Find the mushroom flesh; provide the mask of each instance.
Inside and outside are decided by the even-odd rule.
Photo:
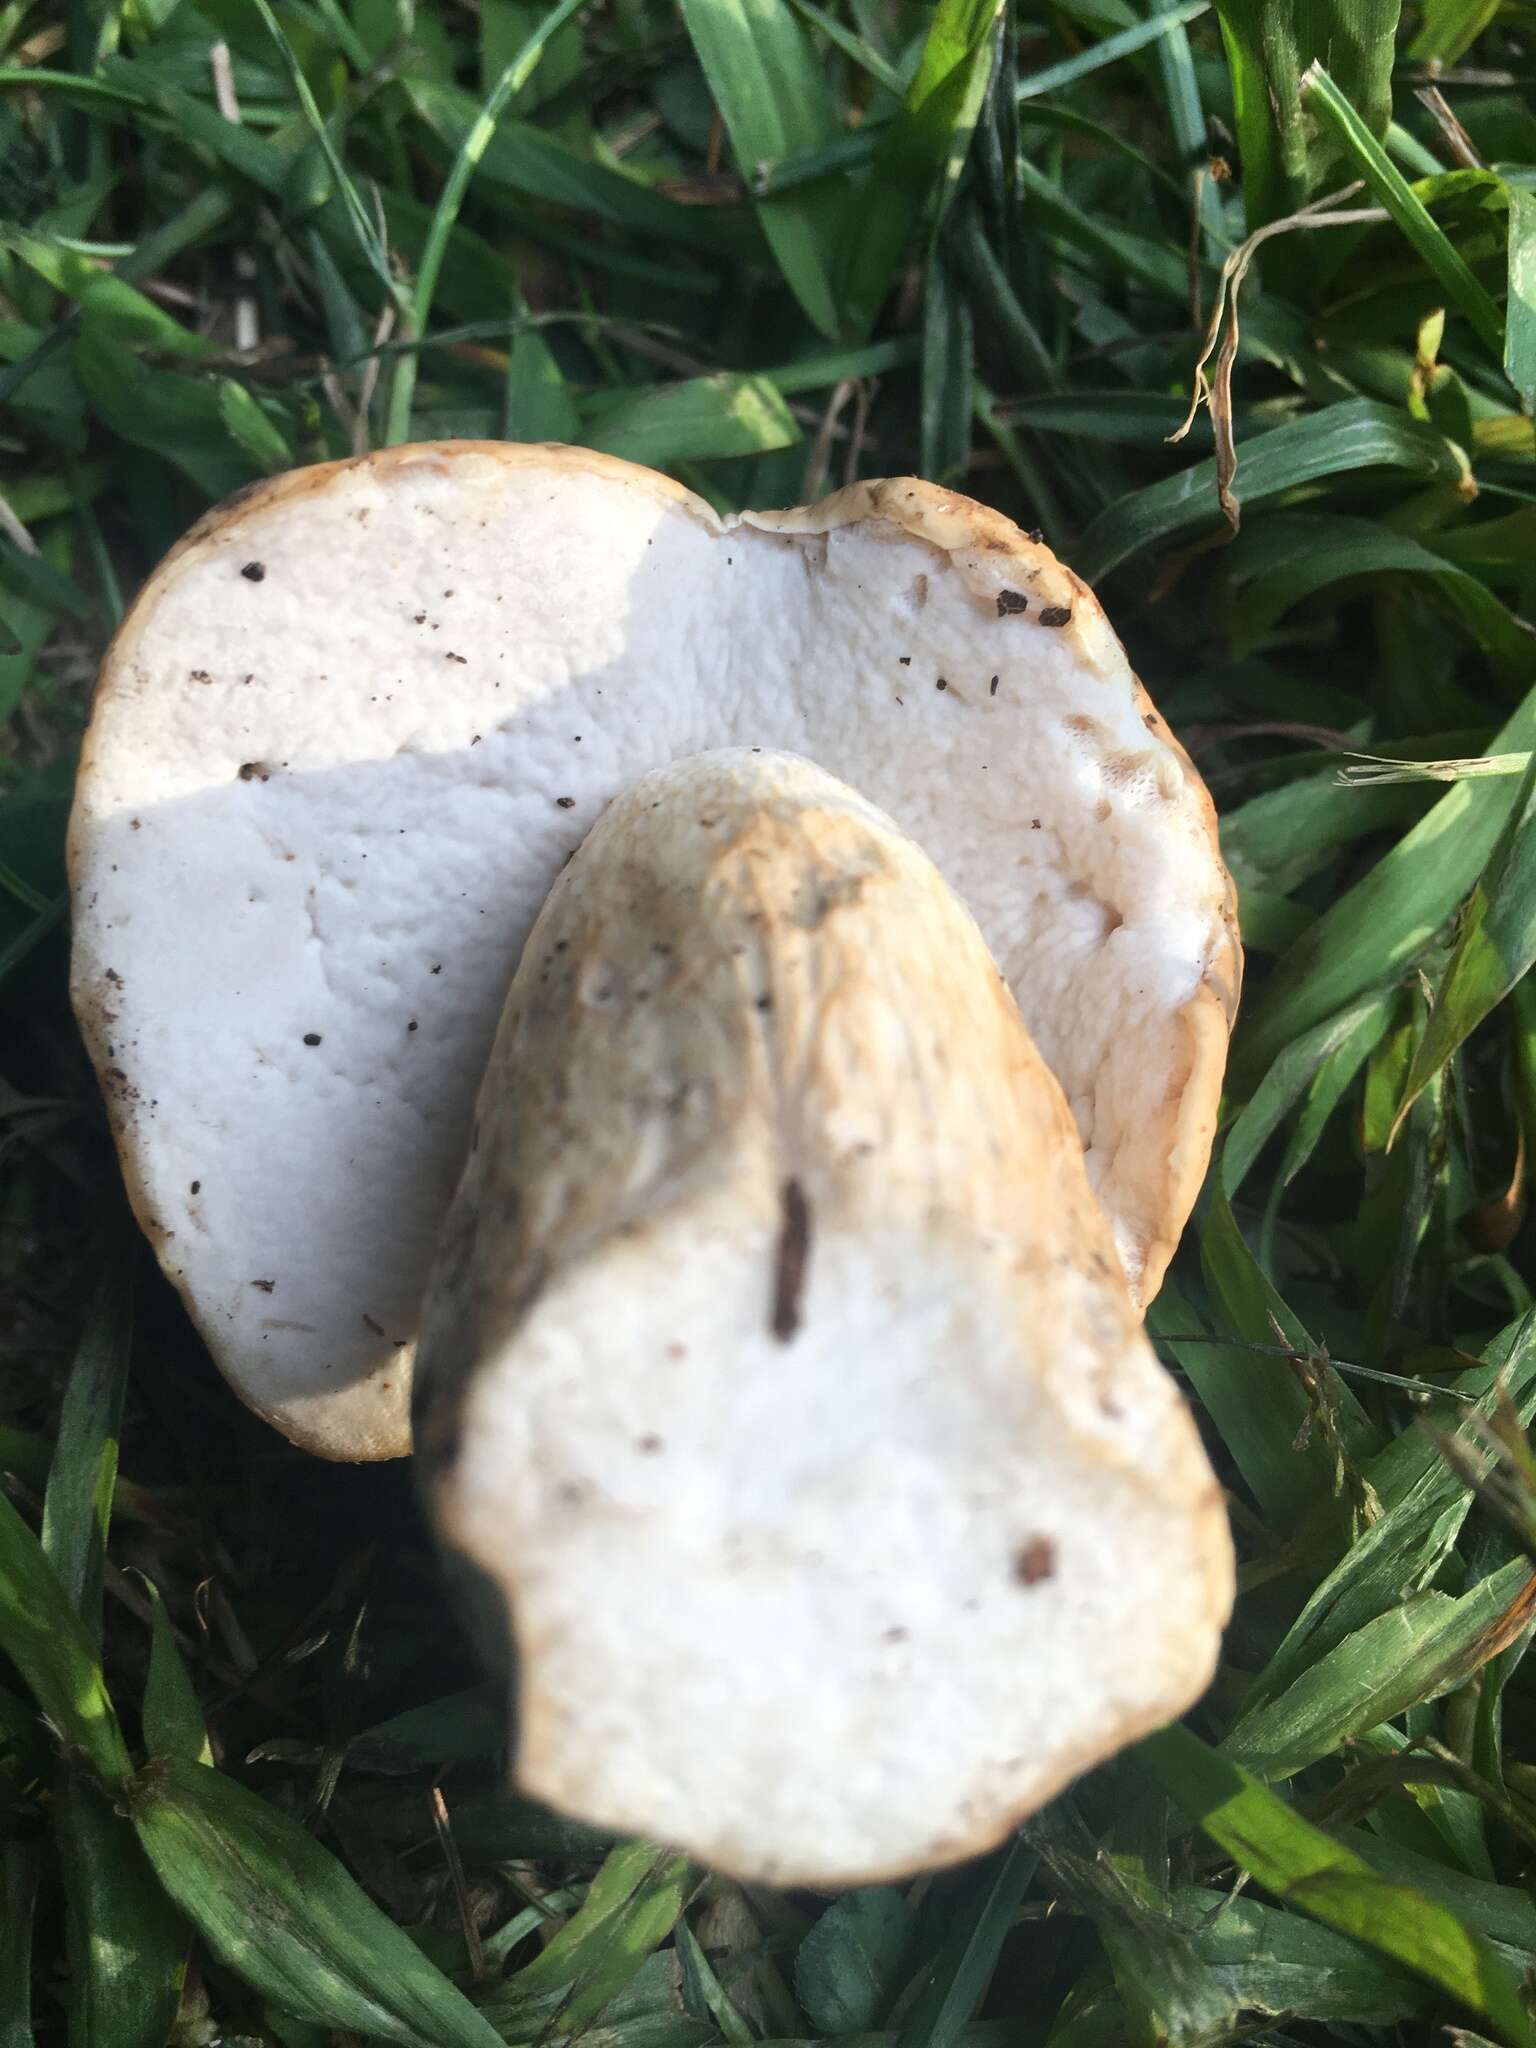
[[[443,1536],[503,1601],[517,1645],[517,1778],[526,1791],[601,1824],[676,1844],[743,1878],[830,1886],[881,1879],[982,1851],[1089,1765],[1187,1707],[1209,1682],[1233,1587],[1223,1501],[1187,1409],[1147,1345],[1087,1176],[1075,1123],[971,917],[915,842],[859,795],[801,758],[735,749],[653,770],[610,807],[556,882],[524,948],[478,1098],[468,1154],[427,1296],[416,1368],[417,1449]]]
[[[1239,974],[1231,900],[1206,791],[1137,683],[1094,598],[1038,541],[974,502],[910,479],[858,485],[808,509],[727,519],[657,474],[576,449],[463,443],[395,449],[274,479],[210,514],[150,579],[107,656],[86,742],[70,836],[76,1007],[104,1089],[135,1210],[221,1367],[244,1399],[296,1441],[332,1458],[386,1458],[409,1448],[409,1376],[424,1285],[508,983],[549,887],[604,807],[655,768],[724,745],[771,746],[809,757],[878,803],[919,843],[973,914],[1071,1111],[1114,1248],[1137,1302],[1154,1292],[1205,1169]]]

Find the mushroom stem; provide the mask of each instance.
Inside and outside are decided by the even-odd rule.
[[[1233,1582],[1222,1500],[1188,1413],[1142,1336],[1063,1094],[1039,1057],[974,922],[916,844],[848,787],[795,756],[734,751],[696,756],[645,777],[603,816],[552,889],[513,980],[426,1304],[416,1370],[417,1441],[441,1533],[503,1596],[517,1650],[518,1779],[528,1792],[597,1823],[670,1841],[746,1878],[831,1885],[892,1875],[977,1853],[1090,1764],[1186,1707],[1209,1680]]]

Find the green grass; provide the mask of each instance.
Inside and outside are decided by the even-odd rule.
[[[1228,2043],[1536,2042],[1536,1692],[1523,1659],[1534,1604],[1536,1351],[1526,1173],[1536,1134],[1536,474],[1536,19],[1528,0],[1183,1],[1073,0],[995,13],[991,0],[478,0],[15,0],[0,8],[0,1332],[0,2048],[257,2041],[695,2048],[825,2038],[884,2048],[1110,2048]],[[1144,677],[1211,783],[1241,896],[1250,975],[1219,1155],[1151,1331],[1187,1386],[1231,1495],[1243,1586],[1217,1684],[1193,1717],[1092,1775],[990,1860],[916,1884],[822,1900],[742,1891],[646,1844],[609,1844],[502,1792],[498,1707],[448,1616],[404,1468],[327,1468],[292,1453],[224,1391],[131,1226],[67,1002],[62,830],[90,676],[125,599],[206,504],[262,474],[395,440],[462,435],[571,438],[666,468],[721,506],[791,502],[856,476],[918,470],[1002,506],[1098,583]],[[1348,752],[1388,761],[1512,759],[1492,776],[1341,780]],[[1176,443],[1212,315],[1208,412]]]

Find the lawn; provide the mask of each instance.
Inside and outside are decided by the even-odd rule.
[[[1279,0],[586,0],[11,0],[0,9],[0,1711],[0,2048],[385,2040],[435,2048],[694,2048],[857,2038],[861,2048],[1192,2048],[1223,2043],[1536,2043],[1536,1693],[1523,1660],[1536,1603],[1536,1344],[1526,1174],[1536,1126],[1536,778],[1536,19],[1528,1]],[[68,999],[63,830],[93,672],[116,622],[161,554],[209,504],[269,473],[391,443],[463,436],[576,441],[666,470],[722,509],[797,503],[855,478],[916,472],[1002,508],[1096,585],[1146,684],[1210,783],[1239,892],[1249,976],[1210,1179],[1148,1328],[1188,1392],[1230,1498],[1241,1588],[1217,1683],[1192,1716],[1093,1773],[980,1864],[832,1899],[738,1887],[654,1845],[610,1842],[505,1792],[500,1705],[450,1615],[406,1466],[332,1467],[290,1450],[227,1392],[134,1229]]]

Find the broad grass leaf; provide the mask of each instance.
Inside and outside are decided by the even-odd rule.
[[[1419,819],[1436,797],[1435,784],[1390,784],[1355,786],[1344,784],[1335,765],[1321,774],[1303,776],[1266,791],[1229,810],[1221,822],[1222,855],[1241,886],[1254,881],[1284,894],[1293,890],[1326,865],[1340,849],[1375,834],[1409,826]]]
[[[1217,0],[1234,97],[1247,226],[1252,231],[1290,212],[1338,182],[1339,145],[1318,130],[1302,102],[1301,81],[1314,60],[1327,59],[1371,135],[1385,135],[1392,109],[1391,74],[1400,0]],[[1290,252],[1290,271],[1305,273],[1306,249]]]
[[[661,469],[679,462],[750,455],[797,444],[803,436],[777,388],[765,377],[738,374],[695,378],[672,384],[655,385],[605,406],[587,421],[582,438],[588,446]]]
[[[64,1742],[80,1752],[110,1786],[127,1778],[131,1768],[124,1740],[107,1691],[92,1638],[38,1539],[8,1499],[0,1492],[0,1647],[28,1684],[39,1708]]]
[[[1065,1899],[1090,1919],[1110,1960],[1125,2017],[1127,2048],[1225,2048],[1238,2018],[1237,2002],[1198,1954],[1189,1932],[1170,1913],[1165,1888],[1154,1886],[1141,1864],[1132,1876],[1098,1846],[1067,1799],[1052,1805],[1026,1827]]]
[[[1099,262],[1114,279],[1131,281],[1184,307],[1190,294],[1188,262],[1164,243],[1112,224],[1102,214],[1082,206],[1064,187],[1022,154],[1017,167],[1022,194],[1039,226]]]
[[[453,1833],[466,1862],[497,1862],[527,1859],[560,1859],[588,1863],[602,1859],[615,1845],[612,1834],[572,1820],[534,1802],[510,1793],[456,1805],[453,1812]]]
[[[1276,427],[1239,445],[1238,489],[1244,504],[1252,505],[1303,484],[1347,476],[1354,482],[1358,471],[1385,467],[1421,481],[1458,481],[1465,459],[1433,428],[1373,399],[1351,399]],[[1220,520],[1215,457],[1134,493],[1108,509],[1085,531],[1073,553],[1074,566],[1089,582],[1097,582],[1137,554]]]
[[[550,441],[569,442],[579,439],[579,416],[575,402],[547,340],[534,328],[515,334],[510,345],[503,403],[503,433],[506,440],[530,442]]]
[[[1180,1886],[1172,1893],[1172,1913],[1191,1934],[1196,1955],[1242,2011],[1305,2020],[1387,2026],[1403,2019],[1434,2017],[1438,2000],[1427,1987],[1359,1941],[1247,1895]]]
[[[973,400],[974,333],[970,308],[942,260],[935,260],[929,268],[924,299],[920,421],[920,471],[935,483],[956,483],[964,474],[970,455]]]
[[[849,216],[850,253],[843,285],[854,331],[867,332],[886,296],[905,247],[933,203],[940,215],[965,159],[980,114],[993,54],[993,27],[1000,10],[1000,0],[938,0],[920,62],[896,118],[886,130],[860,205]]]
[[[78,617],[89,617],[92,608],[90,600],[69,575],[59,568],[43,552],[27,553],[8,535],[0,535],[0,585],[50,612],[63,611]]]
[[[1426,0],[1420,12],[1418,28],[1408,45],[1406,54],[1413,62],[1443,66],[1453,65],[1493,22],[1501,8],[1502,0]]]
[[[1243,1715],[1222,1746],[1222,1752],[1270,1782],[1279,1782],[1358,1735],[1464,1683],[1536,1613],[1536,1586],[1527,1560],[1515,1559],[1459,1598],[1437,1591],[1418,1592],[1380,1614],[1307,1664],[1279,1697]]]
[[[1258,646],[1278,621],[1308,599],[1338,583],[1362,576],[1401,575],[1438,589],[1508,686],[1522,688],[1536,669],[1536,643],[1479,578],[1452,565],[1416,539],[1370,520],[1317,513],[1275,514],[1245,530],[1228,565],[1236,593],[1229,620],[1234,651],[1240,658]]]
[[[1236,1223],[1218,1165],[1201,1243],[1202,1264],[1215,1301],[1221,1307],[1236,1333],[1251,1344],[1274,1344],[1276,1329],[1301,1358],[1316,1354],[1313,1339],[1256,1261]],[[1381,1435],[1352,1392],[1321,1359],[1316,1368],[1325,1384],[1342,1446],[1356,1464],[1381,1448]],[[1327,1470],[1331,1482],[1332,1472],[1324,1457],[1323,1432],[1317,1432],[1308,1447],[1292,1461],[1306,1475],[1314,1449],[1318,1455],[1310,1486],[1305,1476],[1294,1482],[1309,1492]],[[1283,1361],[1266,1360],[1260,1369],[1287,1371]]]
[[[74,366],[97,419],[129,445],[149,451],[190,478],[204,495],[217,501],[251,480],[257,468],[228,432],[215,389],[203,379],[147,365],[86,314],[73,349]]]
[[[1322,1481],[1299,1458],[1294,1446],[1308,1419],[1307,1400],[1298,1380],[1278,1358],[1254,1353],[1243,1346],[1209,1341],[1202,1318],[1174,1286],[1166,1283],[1146,1315],[1148,1332],[1175,1360],[1261,1510],[1280,1529],[1290,1529],[1317,1496]]]
[[[351,1741],[347,1753],[348,1768],[385,1774],[400,1773],[444,1763],[497,1756],[507,1744],[507,1720],[501,1688],[488,1682],[408,1710],[364,1730]],[[466,1808],[455,1808],[455,1830],[457,1835],[459,1819]]]
[[[100,1652],[102,1580],[118,1463],[118,1444],[132,1343],[134,1305],[133,1252],[124,1227],[117,1227],[108,1243],[66,1386],[44,1502],[41,1543],[80,1617],[88,1642]]]
[[[1276,1194],[1290,1185],[1312,1156],[1327,1125],[1352,1082],[1373,1053],[1390,1024],[1393,1007],[1390,997],[1370,1000],[1349,1035],[1329,1054],[1311,1081],[1287,1143],[1277,1179]]]
[[[502,119],[477,166],[477,178],[486,185],[593,216],[632,233],[715,253],[740,244],[741,233],[708,209],[686,207],[650,190],[646,185],[581,156],[542,130],[514,119]],[[456,154],[479,119],[480,103],[474,95],[449,85],[407,74],[399,82],[415,111],[440,142]]]
[[[1373,994],[1305,1033],[1279,1056],[1227,1133],[1222,1152],[1222,1182],[1229,1198],[1234,1198],[1262,1149],[1300,1099],[1312,1102],[1312,1091],[1325,1071],[1329,1077],[1323,1121],[1386,1027],[1392,1008],[1389,997]]]
[[[153,1581],[144,1581],[151,1608],[151,1646],[141,1717],[144,1738],[150,1757],[178,1757],[211,1766],[213,1758],[200,1706],[176,1640],[164,1601]]]
[[[188,1926],[159,1885],[132,1830],[96,1783],[67,1770],[54,1792],[53,1821],[64,1893],[70,2048],[163,2048],[178,2009],[191,1937]]]
[[[742,172],[750,178],[755,166],[817,150],[840,138],[842,131],[823,65],[801,20],[785,0],[680,0],[687,29],[728,130]],[[838,290],[838,252],[846,208],[843,181],[823,180],[758,202],[758,217],[783,276],[813,324],[830,339],[836,339],[852,326]]]
[[[675,1948],[680,1962],[684,1997],[690,2012],[703,2011],[707,2013],[730,2048],[750,2048],[755,2038],[754,2033],[722,1985],[707,1954],[685,1919],[679,1919],[673,1931]]]
[[[1270,1704],[1352,1634],[1429,1586],[1450,1554],[1472,1504],[1472,1490],[1448,1465],[1430,1431],[1405,1430],[1366,1466],[1365,1476],[1383,1509],[1315,1589],[1246,1698],[1245,1712],[1251,1714]],[[1536,1411],[1536,1323],[1529,1316],[1512,1325],[1490,1348],[1487,1365],[1450,1382],[1456,1393],[1473,1395],[1486,1411],[1491,1385],[1502,1382],[1524,1422]],[[1436,1423],[1450,1431],[1464,1423],[1466,1408],[1448,1401],[1435,1414]]]
[[[937,1953],[894,2041],[894,2048],[963,2048],[970,2031],[968,2024],[984,1998],[1003,1946],[1039,1865],[1039,1851],[1020,1834],[1001,1857],[988,1860],[977,1873],[974,1911],[968,1914]]]
[[[1397,1126],[1428,1084],[1536,961],[1536,765],[1535,761],[1524,776],[1500,840],[1462,913],[1456,949],[1436,989],[1426,1028],[1416,1048],[1397,1113]]]
[[[0,1844],[0,2048],[35,2048],[32,2021],[33,1929],[39,1875],[40,1843],[14,1836]]]
[[[271,475],[293,467],[295,459],[294,452],[270,414],[245,387],[232,378],[222,378],[217,386],[220,416],[231,437],[247,454],[261,473]]]
[[[68,248],[35,237],[20,235],[7,238],[7,247],[37,273],[91,314],[94,324],[120,346],[129,349],[152,349],[159,355],[200,359],[220,353],[220,344],[185,327],[169,313],[129,283]]]
[[[1506,187],[1509,205],[1508,232],[1506,323],[1504,359],[1505,372],[1514,387],[1529,404],[1536,395],[1536,191],[1527,185],[1510,181]]]
[[[184,1758],[166,1758],[145,1767],[128,1790],[134,1828],[162,1883],[221,1963],[281,2011],[318,2025],[402,2044],[402,2048],[500,2048],[500,2036],[405,1933],[371,1902],[340,1863],[295,1821],[221,1773]]]
[[[1336,1838],[1386,1879],[1413,1888],[1458,1916],[1469,1928],[1498,1946],[1518,1969],[1536,1968],[1536,1905],[1526,1890],[1479,1879],[1437,1858],[1425,1855],[1375,1830],[1363,1826],[1336,1829]]]
[[[1179,1725],[1144,1740],[1132,1754],[1205,1832],[1263,1887],[1284,1902],[1394,1958],[1499,2028],[1510,2048],[1536,2048],[1536,2030],[1525,2011],[1515,1977],[1486,1940],[1469,1929],[1455,1914],[1411,1889],[1379,1877],[1364,1860],[1297,1815],[1276,1795]]]
[[[1504,318],[1454,243],[1433,218],[1423,200],[1389,158],[1340,85],[1318,61],[1306,74],[1302,87],[1309,107],[1328,128],[1351,176],[1363,179],[1374,198],[1389,214],[1446,295],[1448,306],[1461,313],[1500,361],[1504,350]]]
[[[584,2030],[634,1978],[649,1956],[669,1937],[683,1910],[697,1873],[687,1858],[645,1842],[631,1842],[611,1852],[594,1878],[581,1908],[533,1961],[511,1978],[494,2006],[498,2024],[512,2038],[518,2038],[519,2016],[553,1992],[560,1994],[554,2012],[537,2031],[574,2035]]]
[[[903,1894],[892,1886],[878,1886],[848,1891],[825,1911],[801,1943],[795,1958],[795,1989],[801,2005],[818,2034],[833,2035],[867,2032],[879,2027],[901,1982],[902,1966],[915,1929],[915,1913]]]
[[[1517,787],[1509,781],[1483,780],[1455,783],[1371,871],[1331,905],[1279,965],[1237,1034],[1231,1084],[1246,1093],[1289,1042],[1369,988],[1396,975],[1422,952],[1480,874],[1516,801]],[[1528,752],[1536,745],[1536,693],[1534,689],[1487,743],[1489,753]]]

